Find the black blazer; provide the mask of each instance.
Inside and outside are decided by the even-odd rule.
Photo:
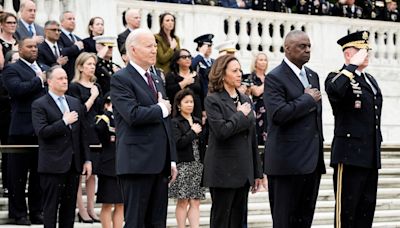
[[[180,115],[172,119],[172,127],[175,141],[177,149],[177,163],[194,161],[195,160],[193,152],[193,148],[192,144],[193,140],[198,139],[199,141],[199,145],[200,159],[203,163],[205,148],[205,144],[202,137],[199,136],[203,133],[202,132],[198,135],[192,130],[190,124],[185,118]],[[193,123],[197,123],[201,125],[202,124],[200,119],[193,116]]]
[[[116,124],[117,151],[116,160],[116,167],[117,175],[128,174],[156,174],[160,173],[164,170],[170,174],[170,161],[176,161],[176,148],[172,132],[170,117],[163,118],[161,107],[157,104],[157,100],[153,95],[146,82],[130,63],[126,68],[122,69],[115,73],[111,80],[111,88],[110,92],[113,103],[113,108]],[[165,100],[166,96],[161,77],[153,75],[153,78],[157,91],[162,93]]]
[[[121,48],[125,46],[125,42],[127,38],[130,33],[130,30],[127,28],[124,32],[120,33],[117,38],[117,42],[119,51],[121,54]]]
[[[115,123],[113,113],[105,110],[105,113],[101,115],[96,116],[96,123],[95,128],[99,139],[102,145],[102,151],[100,154],[100,161],[97,170],[97,174],[108,176],[116,176],[115,159],[116,154],[115,131]]]
[[[45,94],[45,90],[40,79],[32,69],[32,68],[20,60],[15,63],[6,65],[4,69],[2,79],[3,79],[3,83],[9,94],[11,99],[11,107],[12,111],[11,116],[11,120],[9,132],[10,135],[26,135],[33,136],[34,132],[32,124],[31,113],[31,105],[34,100],[44,95]]]
[[[262,178],[262,172],[260,158],[257,148],[255,125],[255,117],[253,111],[246,117],[242,112],[238,112],[234,103],[228,93],[225,91],[212,93],[205,98],[205,108],[207,115],[210,130],[209,132],[208,147],[205,154],[203,183],[205,187],[237,188],[245,186],[246,184],[253,185],[255,178]],[[240,93],[240,102],[243,103],[247,102],[251,103],[250,98]]]
[[[82,40],[82,41],[84,45],[84,51],[87,52],[96,53],[97,55],[96,45],[96,41],[94,40],[92,36],[91,36],[89,37],[88,37]]]
[[[309,95],[304,93],[304,88],[297,76],[283,60],[282,63],[272,70],[265,78],[263,99],[267,111],[268,133],[265,145],[265,157],[264,170],[267,175],[290,175],[309,174],[316,170],[321,173],[325,173],[325,167],[323,159],[322,109],[321,100],[317,102]],[[306,67],[306,74],[312,87],[319,89],[319,77],[315,72]]]
[[[68,57],[68,61],[63,67],[65,70],[68,76],[69,81],[73,80],[75,69],[74,70],[75,64],[75,60],[84,49],[80,50],[79,49],[70,39],[69,37],[62,32],[61,33],[58,43],[60,43],[63,48],[62,53],[63,56],[67,56]],[[81,41],[82,40],[78,37],[74,35],[77,41]]]
[[[377,91],[376,95],[363,77],[359,76],[354,73],[356,66],[350,65],[343,68],[355,74],[354,80],[359,84],[362,94],[358,97],[354,94],[349,78],[343,75],[339,75],[337,71],[329,74],[325,82],[325,87],[329,100],[331,104],[335,121],[334,138],[332,143],[331,166],[340,163],[368,168],[381,168],[381,160],[380,151],[382,139],[381,126],[382,93],[375,79],[368,73],[366,75]],[[355,100],[361,101],[361,108],[355,108]]]
[[[57,60],[53,52],[53,50],[54,48],[49,46],[46,42],[44,42],[38,45],[38,62],[42,63],[50,67],[54,65],[58,65]],[[57,42],[57,44],[60,55],[63,55],[63,50],[61,42]]]
[[[65,124],[62,118],[63,115],[55,102],[51,96],[48,94],[34,101],[32,105],[32,120],[35,131],[38,137],[39,149],[38,172],[43,173],[65,173],[70,170],[72,163],[75,165],[75,170],[80,173],[82,169],[84,161],[89,160],[89,147],[85,140],[86,136],[85,133],[86,127],[82,118],[78,118],[78,121],[72,124],[71,128]],[[78,99],[65,95],[70,111],[76,111],[80,117],[84,116],[84,110]]]

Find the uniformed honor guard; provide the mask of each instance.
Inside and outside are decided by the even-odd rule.
[[[96,47],[98,60],[96,66],[95,76],[97,77],[97,81],[101,87],[101,89],[104,94],[110,91],[110,80],[112,75],[122,67],[112,62],[113,47],[116,47],[116,37],[111,36],[107,36],[101,35],[103,36],[97,36],[93,38],[96,42]]]
[[[287,6],[286,1],[287,0],[252,0],[252,9],[255,10],[270,11],[274,12],[278,12],[291,13],[291,8]]]
[[[334,16],[338,16],[352,18],[362,18],[363,16],[363,8],[355,4],[355,0],[339,0],[335,5],[333,10],[331,11],[333,12],[332,15]]]
[[[332,107],[335,120],[334,138],[332,143],[331,160],[331,165],[334,169],[334,186],[336,202],[335,211],[335,228],[358,227],[372,227],[376,201],[378,177],[378,171],[381,167],[380,149],[382,140],[380,123],[381,119],[382,95],[376,80],[364,70],[368,66],[369,32],[365,31],[360,31],[348,35],[336,41],[343,49],[345,64],[339,72],[331,72],[325,82],[325,88]]]
[[[391,21],[395,22],[399,21],[399,13],[397,7],[398,6],[396,1],[394,0],[386,0],[386,7],[384,11],[384,20],[387,21]]]

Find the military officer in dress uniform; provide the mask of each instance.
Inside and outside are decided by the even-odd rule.
[[[362,18],[365,19],[379,20],[383,20],[384,16],[385,5],[385,1],[383,0],[358,0],[360,1],[356,1],[356,4],[362,7],[363,11],[363,15]]]
[[[327,0],[298,0],[296,4],[296,13],[302,14],[315,15],[329,15],[334,5]]]
[[[397,2],[394,0],[386,0],[386,7],[384,11],[384,18],[382,18],[386,21],[391,21],[395,22],[399,21],[399,13],[397,7]]]
[[[332,11],[332,15],[334,16],[338,16],[352,18],[362,18],[363,16],[363,9],[359,6],[355,4],[355,0],[339,0],[335,5],[333,10]]]
[[[107,36],[101,35],[103,36],[97,36],[93,38],[96,42],[96,46],[98,61],[97,60],[95,75],[103,93],[107,93],[110,89],[110,80],[112,75],[122,67],[112,62],[112,57],[113,47],[116,47],[116,37],[111,36]]]
[[[336,228],[356,227],[363,228],[372,226],[376,202],[378,171],[381,167],[381,160],[380,151],[382,138],[381,133],[381,120],[382,94],[375,78],[365,71],[368,65],[369,31],[360,31],[347,35],[336,42],[342,46],[345,64],[340,71],[330,73],[325,82],[325,88],[332,107],[335,120],[334,138],[332,143],[331,160],[331,165],[334,169],[334,186],[336,202],[335,223]]]
[[[254,10],[271,11],[276,12],[280,12],[291,13],[291,8],[287,6],[287,1],[285,0],[252,0],[252,9]]]

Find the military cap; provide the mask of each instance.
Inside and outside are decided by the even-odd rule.
[[[96,36],[92,38],[97,42],[95,43],[103,44],[104,46],[115,47],[116,45],[116,37],[112,36],[106,36],[102,35],[100,36]]]
[[[198,45],[199,46],[200,46],[205,43],[206,44],[212,44],[212,40],[214,37],[214,35],[212,34],[205,34],[200,36],[196,38],[195,38],[193,42],[197,43]]]
[[[341,38],[336,42],[340,45],[341,45],[343,50],[344,50],[349,47],[354,47],[360,49],[364,49],[362,48],[369,49],[370,49],[369,46],[368,42],[369,38],[369,32],[367,31],[357,31],[359,32],[352,33],[345,36]]]
[[[233,53],[236,52],[236,41],[230,40],[228,40],[223,42],[216,45],[215,44],[215,49],[217,49],[220,53],[224,51]]]

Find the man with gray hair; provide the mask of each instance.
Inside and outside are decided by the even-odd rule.
[[[121,54],[122,47],[125,45],[125,42],[127,38],[130,33],[131,32],[140,27],[141,20],[141,16],[140,15],[139,10],[135,9],[129,9],[125,12],[125,16],[124,17],[127,24],[126,27],[127,27],[126,30],[118,35],[117,44],[118,42],[118,48]]]
[[[19,20],[18,18],[18,23],[17,28],[15,34],[15,36],[18,41],[26,37],[32,37],[38,44],[43,42],[44,40],[44,32],[43,27],[35,23],[36,15],[36,5],[33,1],[29,0],[25,0],[21,2],[20,9],[20,14],[21,16]]]
[[[157,44],[151,31],[147,29],[138,29],[130,33],[126,41],[126,48],[130,61],[127,67],[116,72],[111,79],[111,97],[115,117],[117,145],[116,150],[116,171],[122,187],[124,204],[125,228],[138,227],[157,227],[162,228],[166,227],[166,222],[168,198],[168,175],[173,182],[177,176],[176,161],[176,149],[172,131],[170,118],[171,110],[171,105],[166,96],[162,79],[156,75],[152,75],[149,71],[150,67],[155,64],[157,51]]]
[[[38,47],[38,61],[50,67],[54,65],[60,65],[62,66],[66,64],[68,60],[68,56],[63,56],[63,52],[62,46],[59,41],[61,31],[60,26],[58,22],[53,20],[45,22],[45,42],[41,43]]]

